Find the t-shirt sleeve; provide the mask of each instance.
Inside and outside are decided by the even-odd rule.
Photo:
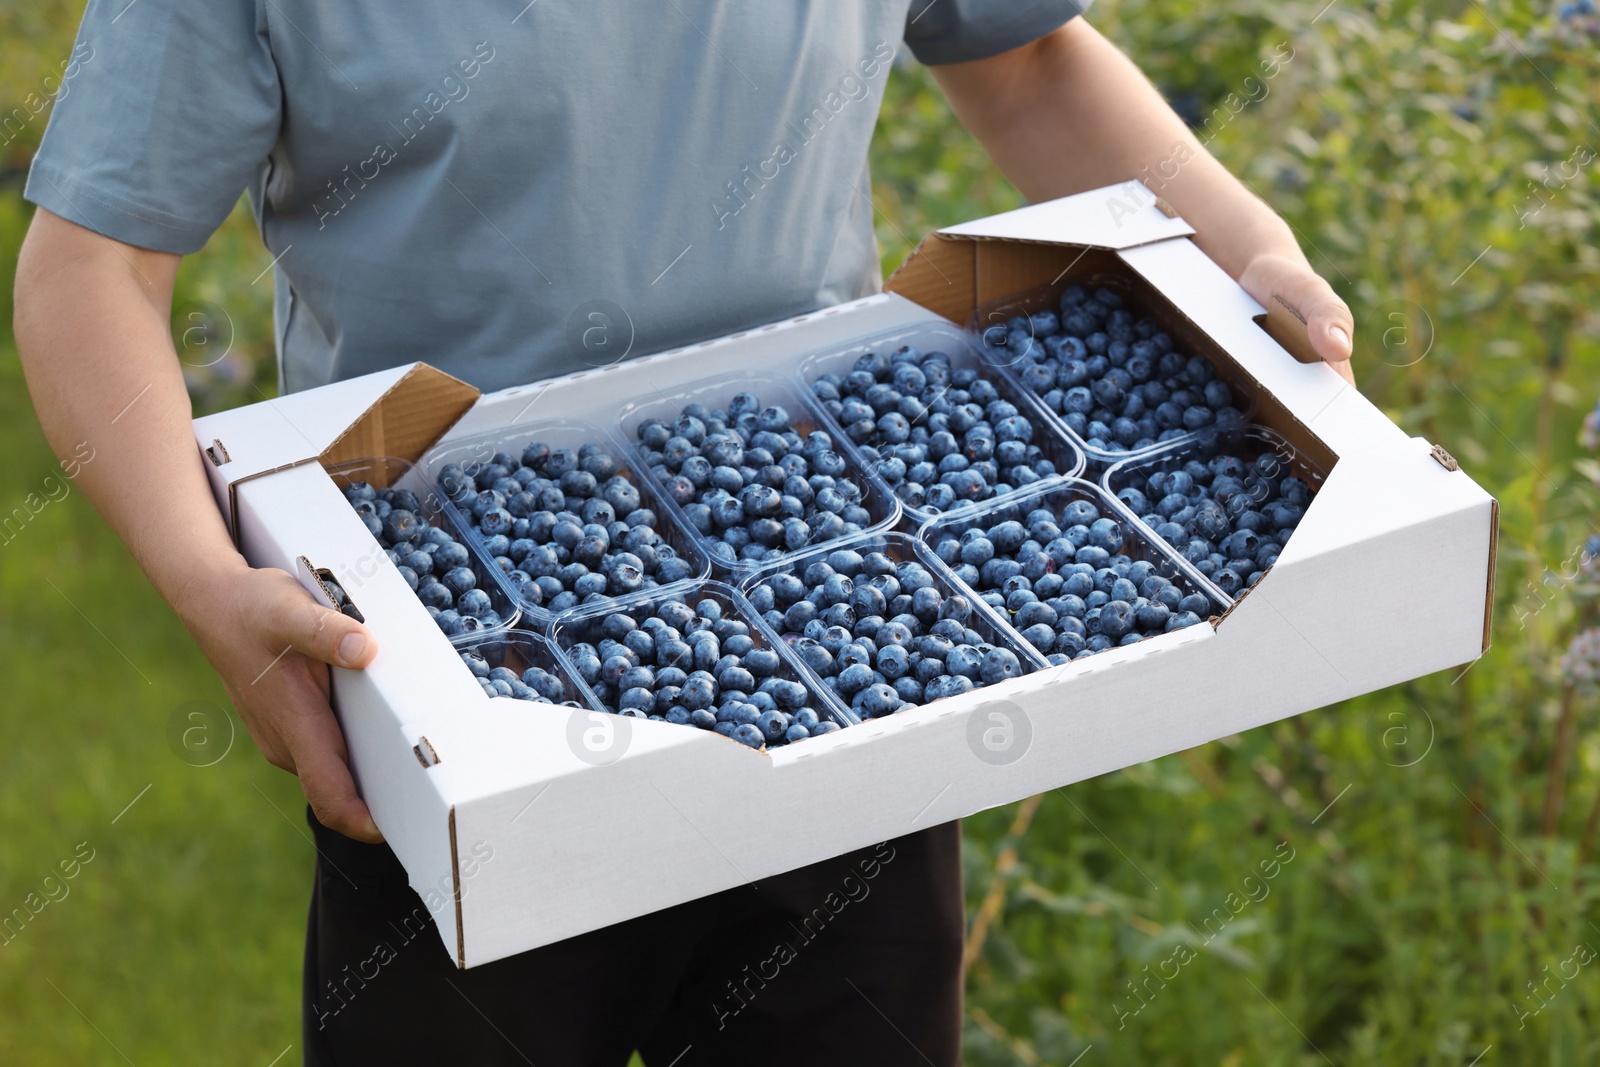
[[[1087,9],[1093,0],[911,0],[904,39],[918,61],[928,66],[984,59],[1029,43],[1047,35]]]
[[[103,235],[143,248],[182,254],[197,251],[226,218],[277,142],[281,121],[281,94],[261,0],[90,0],[41,145],[32,164],[24,194],[30,202]]]

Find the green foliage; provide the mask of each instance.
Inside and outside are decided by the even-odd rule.
[[[1563,30],[1552,8],[1475,2],[1250,2],[1223,7],[1186,0],[1099,0],[1092,16],[1201,127],[1214,152],[1289,218],[1315,264],[1354,308],[1361,389],[1409,432],[1446,444],[1503,504],[1495,646],[1482,662],[1046,795],[1036,809],[1006,808],[968,819],[966,873],[973,925],[984,933],[969,975],[968,1060],[975,1064],[1470,1064],[1513,1063],[1590,1064],[1600,1055],[1600,984],[1574,948],[1600,949],[1594,826],[1600,776],[1595,690],[1573,684],[1559,663],[1573,635],[1595,621],[1594,576],[1578,571],[1596,513],[1599,464],[1578,436],[1600,382],[1596,163],[1573,164],[1599,147],[1595,43]],[[0,910],[13,908],[81,840],[98,850],[72,887],[0,951],[0,1062],[114,1062],[113,1045],[137,1063],[269,1060],[298,1038],[298,964],[310,848],[299,832],[296,785],[258,759],[242,731],[222,762],[200,769],[177,760],[164,737],[169,719],[187,700],[226,702],[219,683],[90,507],[73,492],[0,550],[0,657],[10,684],[0,715],[12,754],[0,792],[9,838],[0,855]],[[924,69],[897,68],[872,154],[881,250],[889,269],[929,230],[1021,202],[950,115]],[[266,254],[243,207],[180,275],[173,334],[202,411],[273,391]],[[73,24],[59,6],[0,11],[0,112],[35,88],[69,50]],[[0,351],[1,502],[9,510],[57,468],[27,409],[15,352]],[[0,313],[10,315],[10,272],[29,212],[18,194],[42,115],[0,153]],[[1285,41],[1295,55],[1262,89],[1245,80]]]
[[[990,812],[967,821],[969,903],[977,911],[994,886],[998,851],[1014,843],[1021,860],[998,889],[1004,908],[969,975],[968,1057],[974,1064],[1068,1063],[1092,1045],[1084,1063],[1465,1064],[1493,1045],[1484,1062],[1578,1064],[1596,1059],[1600,987],[1573,949],[1599,950],[1592,818],[1600,798],[1594,691],[1572,687],[1559,671],[1560,654],[1595,609],[1576,574],[1597,510],[1593,459],[1577,440],[1600,379],[1596,181],[1596,52],[1558,43],[1552,14],[1504,4],[1334,3],[1211,5],[1176,0],[1100,0],[1092,16],[1169,94],[1196,110],[1211,150],[1289,218],[1314,264],[1354,308],[1361,389],[1410,432],[1446,444],[1503,504],[1495,648],[1472,671],[1429,678],[1049,795],[1021,840],[1007,838],[1014,810]],[[971,139],[952,131],[926,76],[894,80],[875,159],[886,265],[930,227],[1010,205]],[[1262,90],[1247,80],[1283,41],[1295,55]],[[1201,925],[1233,892],[1249,902],[1220,930]],[[1257,869],[1281,841],[1297,856],[1267,883]],[[1243,880],[1254,873],[1267,895],[1251,901]],[[1177,944],[1193,946],[1194,960],[1170,964]],[[1564,708],[1574,731],[1557,740]],[[925,169],[955,163],[958,177]]]

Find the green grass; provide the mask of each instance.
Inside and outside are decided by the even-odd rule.
[[[8,1007],[0,1027],[0,1063],[96,1063],[118,1061],[117,1050],[136,1063],[267,1062],[292,1040],[298,1045],[298,966],[312,854],[300,821],[303,801],[292,778],[265,765],[240,727],[229,752],[211,767],[188,766],[167,743],[171,716],[181,705],[203,700],[226,708],[221,685],[178,622],[149,587],[127,552],[77,491],[48,504],[0,550],[0,673],[7,679],[2,715],[9,758],[0,784],[0,821],[8,828],[0,862],[0,909],[26,908],[29,893],[62,895],[44,881],[81,841],[94,851],[75,878],[65,882],[67,894],[48,904],[0,948],[0,997]],[[8,509],[60,472],[31,415],[15,351],[0,351],[0,424],[8,463],[0,465],[0,499]]]
[[[1595,53],[1557,36],[1544,8],[1394,0],[1376,7],[1254,0],[1224,10],[1192,0],[1101,0],[1093,17],[1169,91],[1215,106],[1285,39],[1296,49],[1268,96],[1231,119],[1210,147],[1283,210],[1357,316],[1362,390],[1409,432],[1445,444],[1503,505],[1495,648],[1466,676],[1438,675],[969,819],[966,868],[970,913],[985,938],[968,978],[967,1058],[973,1064],[1429,1064],[1589,1064],[1600,1058],[1600,974],[1588,963],[1568,982],[1553,979],[1580,944],[1600,950],[1599,863],[1580,843],[1600,794],[1599,700],[1559,667],[1570,637],[1596,619],[1596,596],[1557,574],[1595,526],[1599,465],[1578,430],[1600,387],[1599,290],[1600,209],[1592,167],[1544,194],[1553,206],[1528,221],[1529,183],[1597,137],[1585,118],[1600,112]],[[268,1063],[289,1045],[298,1060],[298,974],[311,859],[295,781],[262,762],[240,726],[231,751],[212,767],[187,766],[166,738],[174,711],[194,700],[225,703],[220,683],[94,512],[76,492],[43,508],[0,553],[0,722],[8,754],[0,780],[0,918],[85,841],[95,857],[0,953],[0,1063]],[[881,246],[891,268],[927,229],[1016,205],[1018,198],[953,124],[923,70],[897,70],[872,154]],[[189,369],[198,411],[244,402],[270,383],[270,308],[249,282],[268,262],[243,211],[181,272],[174,330],[225,311],[242,378]],[[57,466],[31,415],[14,351],[0,352],[0,518],[46,486]],[[68,48],[76,12],[52,7],[0,12],[0,104],[21,98]],[[0,149],[0,318],[9,321],[10,271],[27,216],[16,180],[32,141]],[[1409,366],[1392,329],[1432,330],[1429,356]],[[1280,846],[1295,850],[1270,881],[1246,882]],[[1500,29],[1520,37],[1517,50],[1495,45]],[[1569,714],[1574,741],[1560,742],[1557,724]],[[1565,792],[1545,817],[1552,781]]]

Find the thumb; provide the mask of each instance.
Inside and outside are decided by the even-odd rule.
[[[362,668],[370,664],[377,652],[376,643],[364,625],[317,602],[291,575],[281,571],[282,579],[274,582],[262,608],[268,628],[279,642],[317,661],[347,668]]]
[[[1259,257],[1248,266],[1239,279],[1241,284],[1263,307],[1270,307],[1273,298],[1279,298],[1305,322],[1312,349],[1346,379],[1353,380],[1347,363],[1353,352],[1353,317],[1349,308],[1328,283],[1302,260],[1296,261],[1284,256],[1269,255]]]
[[[1313,292],[1308,300],[1301,305],[1314,350],[1327,362],[1338,365],[1350,360],[1353,352],[1353,316],[1345,302],[1336,295],[1329,284],[1319,276],[1311,275]]]
[[[1274,278],[1274,293],[1279,296],[1304,319],[1313,350],[1327,362],[1337,364],[1349,360],[1353,350],[1353,317],[1351,311],[1326,280],[1309,269],[1301,268]]]

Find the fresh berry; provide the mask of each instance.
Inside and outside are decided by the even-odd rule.
[[[891,353],[869,352],[859,357],[848,375],[824,374],[812,382],[812,392],[861,451],[865,462],[908,507],[931,513],[989,499],[1061,473],[1042,447],[1049,430],[1004,396],[1002,389],[972,368],[954,368],[945,352],[923,353],[908,344]]]
[[[850,465],[825,430],[815,430],[803,436],[794,426],[792,413],[777,405],[763,405],[757,396],[744,391],[732,397],[725,408],[710,409],[695,402],[684,407],[672,423],[649,418],[637,430],[639,456],[706,543],[714,560],[726,566],[766,561],[794,551],[861,532],[874,523],[861,483],[849,474]]]
[[[962,532],[934,528],[929,542],[938,558],[952,567],[962,582],[1011,622],[1029,644],[1056,664],[1200,622],[1212,613],[1211,600],[1159,574],[1156,564],[1127,555],[1122,529],[1089,500],[1075,499],[1059,507],[1035,507],[1021,519],[979,519]],[[1108,522],[1118,527],[1113,538],[1102,524]]]
[[[1059,310],[1019,316],[983,329],[981,339],[991,361],[1009,365],[1027,387],[1092,449],[1106,454],[1135,451],[1203,429],[1233,430],[1243,426],[1243,415],[1229,386],[1217,378],[1214,365],[1202,356],[1183,354],[1152,317],[1136,318],[1119,293],[1103,287],[1091,293],[1082,285],[1071,285],[1061,294]]]
[[[1281,455],[1270,449],[1245,449],[1244,444],[1224,435],[1208,435],[1203,442],[1178,448],[1173,455],[1132,464],[1111,481],[1117,496],[1152,530],[1227,595],[1235,598],[1252,586],[1277,559],[1312,500],[1315,490]]]
[[[498,627],[504,622],[488,593],[478,589],[477,576],[470,566],[471,554],[447,529],[433,524],[426,516],[422,503],[412,491],[376,487],[358,480],[344,486],[345,497],[444,633],[453,636]]]
[[[973,626],[978,620],[971,600],[953,590],[913,557],[908,541],[891,539],[888,552],[839,549],[760,580],[750,591],[750,599],[763,618],[861,719],[874,718],[1021,675],[1028,668],[1014,651],[988,642]]]
[[[572,621],[572,636],[581,638],[565,648],[572,665],[606,710],[627,716],[661,720],[718,732],[755,748],[778,746],[839,728],[807,707],[810,695],[784,659],[774,650],[764,646],[757,630],[717,599],[708,596],[692,604],[681,596],[639,606],[640,619],[624,611]]]
[[[440,484],[525,605],[552,613],[699,575],[694,562],[677,553],[658,531],[661,519],[644,502],[627,469],[603,446],[591,443],[573,450],[533,441],[517,457],[507,452],[497,453],[486,462],[448,463],[439,469]]]

